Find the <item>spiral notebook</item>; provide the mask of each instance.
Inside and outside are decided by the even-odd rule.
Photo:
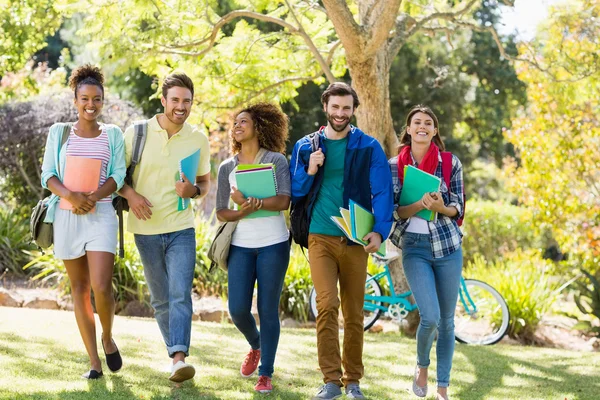
[[[252,197],[262,199],[272,197],[277,195],[277,182],[275,174],[275,166],[272,164],[239,164],[235,173],[238,190],[246,197]],[[256,218],[280,215],[280,211],[271,211],[260,209],[245,218]]]
[[[200,148],[188,156],[180,160],[178,170],[179,168],[179,179],[183,181],[183,173],[192,184],[194,184],[196,180],[196,175],[198,168],[200,160]],[[178,197],[178,211],[182,211],[187,209],[191,203],[191,198],[184,198]]]

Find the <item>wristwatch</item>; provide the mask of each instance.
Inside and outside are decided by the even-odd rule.
[[[194,199],[201,195],[201,190],[199,186],[195,185],[194,186],[196,190],[196,193],[190,198]]]

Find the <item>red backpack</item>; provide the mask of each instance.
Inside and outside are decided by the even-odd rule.
[[[442,169],[443,177],[450,194],[450,187],[452,168],[452,152],[441,152],[442,162]],[[465,212],[466,202],[466,198],[464,188],[464,179],[463,181],[463,214],[461,218],[457,220],[457,225],[462,226],[464,218]]]

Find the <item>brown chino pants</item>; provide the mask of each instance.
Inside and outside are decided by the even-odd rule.
[[[346,238],[315,234],[310,234],[308,247],[311,275],[317,295],[317,337],[318,361],[325,383],[331,382],[340,386],[358,382],[363,377],[364,369],[362,361],[363,341],[363,307],[368,255],[360,245],[348,246]],[[339,281],[341,302],[344,326],[343,358],[340,354],[338,314],[339,316],[338,279]]]

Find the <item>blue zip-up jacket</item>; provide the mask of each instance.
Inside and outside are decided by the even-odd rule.
[[[352,125],[349,135],[345,158],[344,178],[343,182],[344,188],[343,195],[344,207],[348,208],[350,198],[368,210],[372,210],[375,218],[375,223],[373,231],[379,233],[384,241],[391,233],[393,222],[393,199],[392,178],[386,156],[379,142]],[[310,139],[308,135],[298,141],[294,147],[290,164],[292,195],[292,204],[307,196],[313,184],[319,189],[323,180],[323,167],[320,167],[318,173],[313,176],[307,174],[310,156],[312,152]],[[323,128],[317,133],[320,137],[319,146],[325,155],[325,162],[327,162],[326,148],[324,147]],[[308,211],[310,216],[319,190],[314,190],[312,197],[309,201]]]

